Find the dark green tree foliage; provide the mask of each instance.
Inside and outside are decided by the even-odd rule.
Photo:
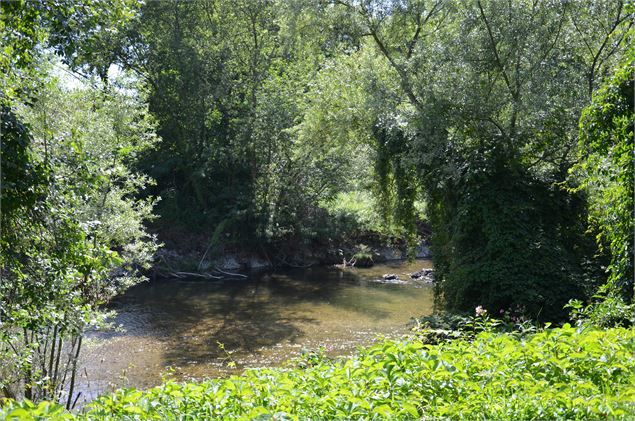
[[[459,67],[450,71],[467,72],[467,76],[460,76],[461,91],[447,99],[456,101],[445,105],[451,113],[442,120],[447,136],[439,145],[423,140],[418,144],[423,157],[432,157],[430,164],[423,158],[421,168],[428,190],[433,231],[433,245],[443,299],[450,307],[467,310],[479,303],[493,311],[519,305],[533,317],[556,318],[562,316],[561,308],[571,297],[582,297],[592,292],[594,286],[586,269],[594,254],[591,238],[585,233],[586,201],[584,192],[569,192],[563,186],[569,169],[575,162],[575,131],[577,115],[585,101],[584,70],[588,64],[573,53],[577,18],[584,10],[578,5],[549,3],[534,11],[522,2],[512,2],[504,6],[495,2],[477,2],[465,10],[465,18],[459,22],[462,35],[456,57]],[[621,8],[596,11],[596,19],[621,20]],[[591,65],[599,67],[602,61],[598,60]]]
[[[559,311],[569,298],[585,296],[585,275],[583,271],[584,244],[589,242],[584,236],[585,201],[581,195],[572,196],[560,188],[532,178],[520,168],[509,168],[504,162],[499,165],[467,172],[443,190],[431,193],[430,217],[433,224],[433,247],[437,272],[443,279],[441,286],[444,300],[450,307],[468,310],[478,302],[491,309],[504,309],[521,305],[529,315],[551,318],[559,316]]]
[[[160,121],[160,133],[165,140],[155,154],[148,157],[147,169],[157,180],[164,193],[163,215],[166,220],[183,219],[189,223],[204,224],[210,220],[220,222],[228,215],[243,214],[249,211],[250,198],[253,194],[248,154],[253,154],[245,146],[237,132],[247,128],[245,118],[249,112],[249,101],[253,100],[244,79],[248,78],[247,68],[233,69],[231,45],[221,43],[217,33],[237,23],[223,20],[213,3],[179,2],[152,2],[145,7],[143,18],[144,24],[149,26],[148,49],[148,65],[154,93],[150,96],[150,107]],[[203,33],[203,26],[209,29]]]
[[[347,46],[354,48],[355,39],[338,33],[337,28],[347,16],[320,17],[323,5],[314,2],[294,1],[199,1],[149,2],[143,7],[141,19],[130,30],[128,36],[133,43],[120,58],[127,67],[137,70],[148,81],[150,109],[159,120],[162,143],[144,159],[141,167],[157,180],[156,192],[163,197],[159,207],[161,233],[169,239],[193,233],[216,239],[215,231],[222,227],[224,244],[245,249],[273,243],[307,242],[320,235],[319,230],[329,221],[317,202],[333,193],[339,177],[327,168],[345,171],[345,166],[323,161],[336,155],[299,148],[296,127],[302,120],[306,94],[312,79],[324,58]],[[332,25],[322,32],[317,24]],[[325,165],[321,168],[316,165],[320,158]]]
[[[539,5],[522,1],[505,2],[382,2],[353,0],[335,2],[354,14],[369,43],[390,66],[389,76],[398,82],[400,99],[394,110],[401,122],[399,141],[392,148],[381,129],[377,131],[381,152],[377,164],[381,174],[397,168],[387,164],[398,162],[416,167],[433,227],[433,252],[439,280],[440,295],[450,308],[469,310],[480,304],[494,311],[518,304],[533,316],[558,317],[568,299],[591,293],[595,284],[587,267],[598,266],[592,239],[585,231],[586,205],[585,192],[570,192],[563,186],[576,159],[578,115],[589,99],[589,90],[624,51],[623,40],[633,17],[623,2],[544,2]],[[412,200],[411,190],[387,185],[385,176],[379,179],[402,199],[387,203],[398,207]]]
[[[141,21],[132,36],[140,41],[138,56],[126,57],[130,67],[138,66],[150,82],[151,94],[149,99],[151,110],[159,118],[161,135],[165,140],[146,160],[144,167],[158,182],[158,188],[164,197],[161,212],[167,225],[179,220],[199,226],[210,219],[220,222],[224,216],[248,208],[243,202],[250,196],[249,169],[242,148],[233,148],[228,137],[242,126],[239,121],[247,105],[247,94],[244,90],[234,96],[234,89],[241,89],[237,81],[246,76],[232,71],[230,46],[219,42],[218,32],[227,30],[234,22],[223,22],[215,2],[176,2],[150,2],[144,7]],[[240,108],[232,116],[229,112],[237,101]]]
[[[27,212],[35,206],[39,198],[45,194],[46,180],[46,166],[42,163],[34,160],[29,148],[31,139],[27,128],[12,111],[9,106],[2,106],[0,113],[1,121],[0,132],[2,136],[2,159],[1,168],[2,202],[1,227],[5,229],[0,239],[3,243],[3,249],[8,250],[9,236],[17,231],[16,227],[11,227],[13,218],[18,213]]]

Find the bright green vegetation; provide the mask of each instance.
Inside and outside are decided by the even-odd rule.
[[[29,125],[22,128],[22,137],[34,139],[31,158],[41,172],[29,204],[21,204],[12,198],[2,203],[10,209],[17,202],[19,214],[3,214],[3,247],[9,246],[3,254],[3,278],[0,289],[2,327],[0,333],[0,390],[12,397],[21,387],[26,397],[37,400],[58,397],[66,387],[73,388],[76,359],[81,350],[83,332],[89,328],[103,326],[105,314],[98,307],[129,287],[143,280],[138,270],[149,267],[157,245],[143,224],[152,218],[153,198],[139,198],[135,196],[151,181],[145,176],[129,169],[127,162],[156,141],[152,120],[147,115],[143,104],[131,97],[97,91],[64,92],[52,80],[46,94],[32,107],[15,107]]]
[[[79,6],[73,2],[38,3],[2,2],[0,26],[2,37],[0,116],[2,141],[0,271],[0,392],[3,396],[63,402],[69,408],[75,404],[77,366],[85,330],[105,325],[106,314],[100,307],[114,296],[144,279],[140,271],[149,267],[157,247],[154,237],[147,232],[146,223],[152,218],[153,198],[139,195],[152,180],[132,168],[137,156],[157,142],[156,128],[145,101],[138,95],[96,82],[74,91],[66,90],[51,73],[50,53],[41,50],[47,43],[61,54],[78,58],[96,47],[107,28],[115,31],[134,11],[124,3],[106,10],[98,1]]]
[[[484,332],[477,335],[473,342],[458,340],[435,345],[427,345],[415,339],[383,343],[361,351],[356,357],[339,361],[331,361],[316,353],[307,358],[308,368],[250,370],[241,376],[222,380],[180,384],[169,381],[159,387],[145,391],[126,389],[101,398],[77,415],[68,415],[62,408],[43,404],[35,408],[28,403],[10,404],[2,414],[9,419],[27,420],[40,415],[44,419],[155,420],[164,419],[398,419],[629,419],[635,410],[635,333],[632,329],[582,330],[567,325],[524,336]]]

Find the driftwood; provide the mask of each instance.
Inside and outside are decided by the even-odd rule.
[[[218,280],[236,278],[246,279],[249,277],[243,274],[227,272],[215,266],[211,272],[204,272],[200,270],[200,263],[199,268],[196,272],[179,271],[172,268],[164,256],[160,256],[167,270],[161,270],[155,269],[154,274],[158,274],[163,277],[168,277],[181,279],[190,277]]]
[[[232,277],[248,278],[248,276],[243,274],[226,272],[222,270],[217,267],[215,267],[214,270],[224,275],[226,275]]]
[[[337,264],[335,265],[336,267],[344,269],[350,267],[355,267],[355,265],[357,262],[355,258],[351,258],[351,259],[347,261],[346,258],[343,258],[342,264]]]
[[[219,276],[215,276],[211,274],[207,273],[202,273],[184,272],[181,271],[177,272],[173,272],[169,273],[170,276],[178,278],[195,277],[197,277],[207,279],[223,279],[223,277]]]
[[[196,272],[174,271],[166,273],[165,276],[170,277],[181,279],[194,277],[198,278],[220,280],[224,279],[237,278],[246,279],[249,277],[243,274],[226,272],[221,270],[215,267],[213,273],[205,272]]]
[[[201,270],[206,257],[208,253],[212,246],[212,243],[210,243],[206,249],[202,257],[199,262],[198,267],[197,265],[197,270]]]

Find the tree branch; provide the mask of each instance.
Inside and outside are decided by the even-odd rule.
[[[621,14],[623,9],[623,2],[619,1],[618,6],[617,15],[613,24],[606,34],[604,39],[598,50],[594,56],[589,73],[588,81],[589,87],[589,96],[592,96],[593,91],[594,87],[594,81],[595,77],[596,67],[599,67],[598,62],[600,58],[603,51],[607,45],[611,36],[615,31],[619,25],[627,19],[628,19],[629,15],[623,16],[622,18]]]
[[[509,78],[505,70],[499,55],[497,48],[497,43],[494,36],[490,25],[485,14],[480,0],[477,3],[480,13],[482,19],[486,27],[488,34],[489,39],[495,58],[496,63],[503,77],[510,94],[514,98],[516,97]]]

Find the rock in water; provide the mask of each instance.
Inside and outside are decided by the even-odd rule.
[[[399,279],[398,275],[394,274],[384,274],[381,279],[378,279],[373,282],[375,282],[383,284],[406,284],[409,282]]]

